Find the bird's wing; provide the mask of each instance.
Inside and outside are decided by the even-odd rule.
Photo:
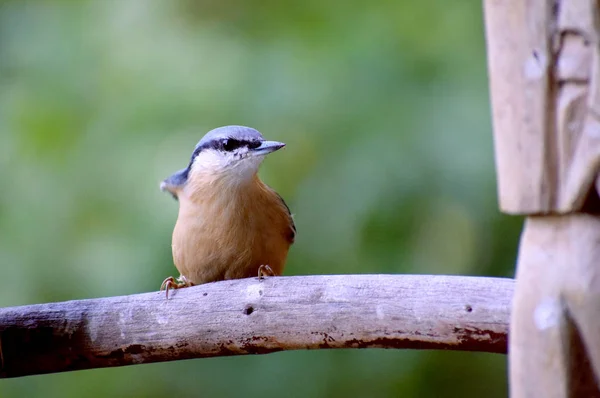
[[[290,210],[287,204],[283,198],[276,192],[275,192],[279,199],[286,209],[289,216],[290,228],[290,235],[289,237],[290,243],[293,243],[295,239],[296,233],[296,227]]]

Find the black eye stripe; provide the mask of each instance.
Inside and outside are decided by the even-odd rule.
[[[260,147],[261,143],[260,141],[248,141],[247,144],[248,148],[252,149],[256,149],[256,148]]]
[[[196,148],[191,157],[190,163],[190,167],[196,157],[201,152],[206,149],[210,149],[229,152],[244,146],[248,147],[250,149],[255,149],[261,146],[261,140],[240,140],[232,138],[225,139],[221,138],[219,139],[211,140]]]
[[[222,140],[222,149],[226,151],[232,151],[241,147],[246,147],[250,149],[255,149],[261,146],[261,141],[255,140],[240,140],[231,138],[229,139]],[[216,148],[219,149],[221,148]]]
[[[226,139],[222,140],[222,146],[223,150],[228,151],[232,151],[246,144],[248,142],[241,141],[236,139],[230,138],[231,139]]]

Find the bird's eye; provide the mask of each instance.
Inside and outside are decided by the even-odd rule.
[[[222,143],[223,149],[226,151],[232,151],[236,149],[240,146],[240,141],[233,139],[226,139],[222,141]]]

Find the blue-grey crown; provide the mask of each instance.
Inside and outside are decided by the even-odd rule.
[[[225,126],[216,128],[206,133],[196,146],[195,151],[199,148],[208,146],[212,143],[226,139],[233,139],[241,141],[262,141],[264,139],[260,132],[255,129],[244,126],[230,125],[232,126]]]

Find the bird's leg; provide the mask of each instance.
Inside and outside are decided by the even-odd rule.
[[[162,283],[160,287],[160,291],[166,290],[166,297],[168,300],[169,288],[176,289],[193,286],[193,283],[189,282],[185,276],[181,275],[176,279],[171,276],[165,279]]]
[[[258,277],[259,279],[263,279],[266,276],[275,276],[275,274],[271,267],[269,265],[263,264],[265,265],[260,265],[258,269]]]

